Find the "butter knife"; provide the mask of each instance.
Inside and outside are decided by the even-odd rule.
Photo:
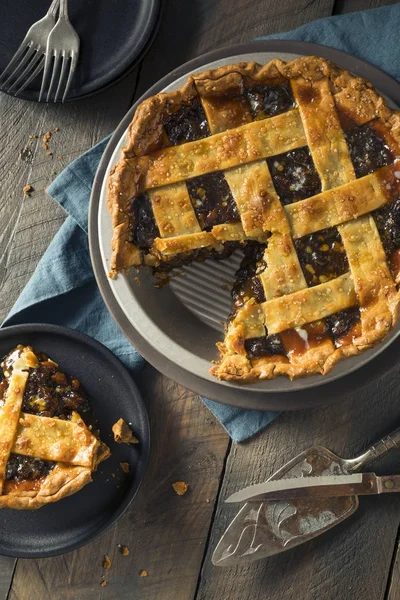
[[[378,477],[375,473],[357,473],[349,475],[329,476],[318,476],[303,478],[291,478],[265,482],[247,487],[233,494],[224,501],[228,503],[235,503],[247,501],[259,501],[322,497],[331,497],[378,494],[385,493],[400,492],[400,475]]]

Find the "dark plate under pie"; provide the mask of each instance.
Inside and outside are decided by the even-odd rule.
[[[100,343],[81,333],[57,326],[37,324],[11,326],[0,330],[0,353],[2,357],[19,344],[28,345],[47,354],[58,363],[62,370],[80,381],[87,394],[90,410],[87,418],[93,421],[93,426],[100,430],[101,438],[111,449],[111,457],[99,465],[98,470],[92,474],[93,480],[73,495],[62,499],[54,504],[48,504],[35,511],[0,509],[0,554],[17,557],[43,557],[67,552],[84,545],[108,529],[125,511],[138,491],[145,473],[149,449],[149,427],[147,415],[140,394],[129,373],[116,357]],[[116,444],[113,439],[112,426],[120,418],[131,424],[136,437],[141,441],[138,445]],[[25,469],[23,476],[33,477],[32,464],[16,465],[8,463],[10,478],[21,466]],[[129,462],[129,473],[122,471],[119,462]],[[35,468],[45,468],[47,464],[34,463]]]
[[[398,327],[381,345],[359,357],[352,357],[322,378],[318,375],[292,382],[284,381],[263,382],[247,387],[245,394],[242,387],[224,381],[214,385],[207,373],[206,358],[216,358],[211,349],[213,340],[217,341],[216,326],[207,327],[203,324],[212,311],[218,312],[217,299],[212,293],[213,283],[213,267],[207,272],[206,266],[200,265],[196,284],[195,266],[192,273],[188,269],[185,290],[185,279],[179,284],[179,278],[172,282],[173,294],[166,285],[158,295],[151,292],[151,277],[140,272],[141,289],[135,285],[134,275],[118,277],[116,281],[104,283],[104,269],[108,270],[110,232],[102,206],[97,217],[100,187],[113,151],[112,164],[116,162],[119,143],[137,105],[124,120],[113,138],[100,166],[92,197],[91,220],[91,242],[95,271],[107,304],[128,336],[144,355],[160,369],[196,391],[227,403],[254,408],[293,408],[307,406],[327,401],[328,394],[304,394],[299,398],[298,391],[329,383],[354,371],[384,350],[398,335]],[[212,53],[185,65],[148,91],[147,97],[167,88],[167,92],[181,88],[190,72],[199,73],[225,65],[253,61],[264,64],[275,58],[290,60],[297,56],[287,52],[321,56],[371,81],[379,91],[398,101],[399,95],[398,84],[373,67],[344,53],[320,46],[294,42],[267,41],[257,42]],[[335,231],[330,230],[320,239],[311,239],[303,249],[301,241],[297,250],[300,259],[302,253],[314,254],[317,262],[323,260],[320,250],[333,249],[330,261],[334,276],[345,278],[346,262],[340,251],[341,243]],[[310,173],[310,158],[295,149],[292,156],[275,157],[269,167],[284,205],[292,203],[296,189],[284,189],[288,182],[280,178],[280,171],[285,169],[285,161],[298,166]],[[202,213],[202,195],[210,193],[206,176],[197,186],[188,181],[188,190],[195,208],[197,219],[203,231],[208,232],[210,225]],[[368,153],[373,154],[374,140],[365,140],[360,130],[351,136],[352,158],[357,177],[362,177],[369,173],[369,166],[357,162],[357,147],[366,148]],[[349,305],[338,318],[333,318],[329,323],[329,337],[342,337],[348,329],[357,324],[357,316]],[[273,339],[248,339],[247,355],[256,359],[260,352],[277,354],[278,346]],[[325,269],[308,268],[305,254],[302,266],[309,286],[327,283]],[[179,149],[181,132],[172,119],[167,123],[166,130],[169,139]],[[191,139],[192,133],[200,141],[207,134],[199,117],[197,131],[187,131],[184,140]],[[310,195],[317,195],[320,191],[311,171],[309,179]],[[225,224],[236,220],[227,201],[227,209],[222,217]],[[146,253],[152,242],[138,237],[133,244],[142,245]],[[250,104],[256,111],[260,91],[254,90]],[[284,392],[286,397],[274,398],[268,393]],[[222,265],[215,268],[220,277],[224,275]],[[158,186],[159,180],[153,179],[149,186]],[[144,197],[142,210],[149,213]],[[350,384],[357,384],[357,376],[352,376]],[[100,257],[97,237],[98,233],[100,238]],[[310,332],[318,337],[322,332]],[[170,177],[167,168],[164,175]],[[171,177],[177,177],[174,170]],[[215,224],[221,215],[217,214]]]

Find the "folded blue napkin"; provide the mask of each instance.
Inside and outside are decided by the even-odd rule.
[[[69,215],[47,250],[33,275],[2,326],[30,322],[43,322],[61,325],[82,331],[97,339],[114,352],[131,371],[137,381],[141,376],[141,370],[144,360],[122,334],[107,311],[97,287],[90,262],[87,235],[88,207],[91,188],[96,169],[109,138],[107,138],[69,165],[55,180],[47,191],[66,211]],[[294,31],[275,35],[263,39],[291,39],[323,44],[349,52],[374,64],[400,80],[400,45],[397,40],[400,27],[400,4],[378,9],[314,21]],[[237,409],[203,398],[207,406],[219,420],[235,441],[245,441],[272,421],[280,413]]]

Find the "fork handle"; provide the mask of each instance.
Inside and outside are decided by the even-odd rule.
[[[53,0],[51,5],[48,11],[47,15],[53,15],[55,18],[57,13],[60,1],[61,0]]]
[[[68,18],[68,0],[60,0],[60,6],[59,17],[62,18]]]
[[[370,463],[382,457],[394,449],[400,449],[400,428],[397,429],[370,446],[362,455],[348,461],[347,464],[352,463],[349,467],[349,472],[353,472],[358,470]]]

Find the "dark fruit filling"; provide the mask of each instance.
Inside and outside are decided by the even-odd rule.
[[[18,481],[29,480],[36,480],[41,478],[47,476],[54,467],[56,463],[52,461],[46,461],[19,455],[11,455],[7,463],[5,479],[8,480]]]
[[[248,359],[256,359],[268,355],[286,355],[286,353],[279,336],[277,335],[268,335],[256,338],[252,338],[245,340],[245,347]]]
[[[197,98],[192,104],[183,106],[173,114],[168,116],[164,123],[165,130],[172,145],[177,145],[206,137],[210,135],[210,133],[206,117],[200,101]]]
[[[276,191],[280,198],[281,202],[285,205],[313,196],[321,192],[321,184],[320,179],[316,170],[308,147],[302,147],[276,156],[267,160],[269,168]]]
[[[360,313],[359,308],[355,307],[338,312],[326,318],[325,321],[328,331],[330,335],[333,339],[335,341],[344,336],[351,330],[354,325],[360,321]]]
[[[394,201],[380,208],[372,213],[379,232],[386,255],[395,277],[399,271],[399,265],[395,259],[399,249],[400,249],[400,197]]]
[[[266,86],[260,85],[246,90],[246,94],[250,105],[253,116],[256,119],[261,119],[277,115],[286,112],[295,107],[295,103],[289,83],[277,86]]]
[[[148,250],[152,245],[156,237],[159,237],[159,230],[155,220],[149,196],[144,193],[132,199],[132,233],[131,240],[136,246],[142,250]]]
[[[227,182],[222,172],[217,172],[205,175],[194,178],[187,181],[187,188],[198,220],[203,230],[209,230],[215,225],[239,221],[240,218],[237,207]]]
[[[40,362],[38,368],[31,368],[23,396],[22,411],[28,413],[46,417],[56,417],[62,419],[70,419],[73,412],[78,412],[83,419],[88,418],[89,406],[86,394],[79,381],[61,372],[56,364],[51,361],[44,353],[34,351]],[[37,479],[48,474],[56,464],[50,461],[44,461],[19,455],[11,455],[7,464],[7,479],[18,481],[30,479]],[[13,363],[19,350],[15,349],[3,360],[3,370],[11,374]],[[2,381],[0,392],[0,407],[2,395],[8,385],[7,379]]]
[[[326,282],[343,274],[349,270],[348,262],[345,250],[339,233],[337,228],[330,228],[295,240],[295,248],[307,282],[308,286],[312,286]]]
[[[355,127],[346,132],[346,138],[350,153],[351,158],[357,178],[367,175],[386,165],[393,163],[394,158],[389,148],[375,130],[369,124]]]
[[[244,256],[236,275],[235,283],[232,289],[232,295],[234,310],[231,318],[236,314],[237,310],[247,302],[251,297],[255,298],[256,302],[260,303],[265,301],[264,289],[261,281],[258,276],[264,271],[267,266],[263,257],[266,246],[255,242],[249,242],[243,249]]]

